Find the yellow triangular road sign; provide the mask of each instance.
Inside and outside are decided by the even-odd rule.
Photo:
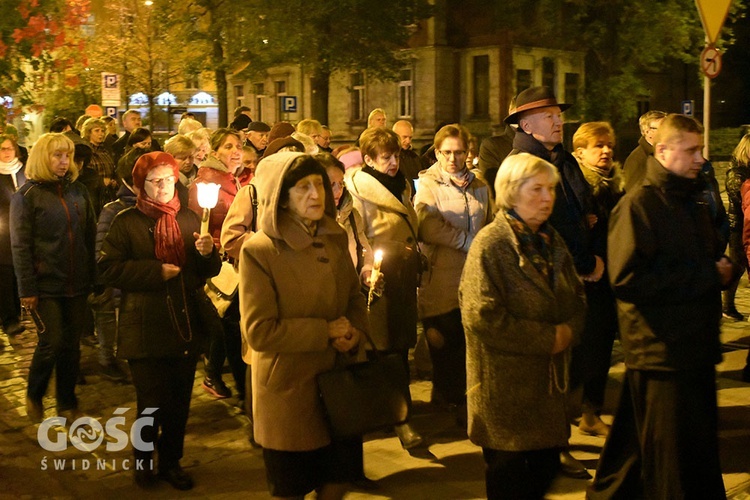
[[[732,0],[696,0],[696,2],[703,26],[708,39],[708,43],[712,45],[716,43],[732,2]]]

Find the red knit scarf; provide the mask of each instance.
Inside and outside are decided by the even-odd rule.
[[[149,217],[156,220],[156,224],[154,232],[155,244],[155,254],[158,259],[165,263],[173,264],[182,267],[186,260],[184,244],[179,226],[176,220],[176,215],[181,207],[177,194],[166,204],[155,201],[147,196],[142,191],[137,200],[136,206],[143,213]]]

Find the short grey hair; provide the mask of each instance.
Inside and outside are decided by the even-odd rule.
[[[655,110],[651,110],[647,112],[640,116],[639,121],[639,126],[641,134],[644,135],[649,128],[651,122],[664,119],[667,115],[667,113],[663,111]]]
[[[560,177],[557,169],[554,165],[539,157],[528,153],[520,153],[518,154],[509,156],[503,161],[498,170],[494,185],[496,194],[496,204],[499,208],[506,209],[511,209],[515,205],[520,189],[528,180],[541,173],[545,173],[554,179],[556,183],[559,182]]]

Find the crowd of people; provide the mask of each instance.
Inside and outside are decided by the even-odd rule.
[[[83,115],[76,123],[57,117],[27,155],[7,129],[0,137],[0,271],[0,320],[7,335],[22,333],[21,310],[28,311],[37,326],[38,342],[29,371],[26,410],[34,423],[45,418],[44,397],[54,370],[57,414],[73,422],[80,414],[76,393],[82,340],[97,338],[101,375],[116,382],[133,381],[140,415],[150,414],[156,423],[142,436],[155,451],[134,450],[135,460],[158,465],[135,470],[135,484],[148,489],[159,478],[184,491],[194,482],[180,464],[197,362],[203,360],[203,390],[218,400],[235,396],[250,422],[250,442],[262,449],[271,496],[298,499],[315,490],[321,498],[342,498],[349,487],[376,488],[364,472],[362,438],[332,439],[315,380],[319,373],[386,353],[399,356],[408,374],[410,351],[422,341],[432,364],[432,403],[450,413],[484,454],[487,498],[542,498],[557,473],[590,480],[588,470],[568,452],[571,422],[582,432],[607,439],[589,497],[724,498],[719,461],[715,378],[720,317],[742,320],[733,296],[747,266],[750,231],[750,134],[739,141],[727,176],[728,212],[723,207],[711,164],[701,155],[702,127],[687,116],[651,111],[640,118],[641,141],[622,166],[614,161],[615,133],[609,122],[581,123],[567,152],[562,144],[562,113],[569,108],[546,87],[530,87],[513,98],[503,134],[478,143],[462,124],[442,124],[421,153],[413,150],[413,125],[402,119],[388,128],[385,110],[376,108],[355,144],[340,143],[330,129],[313,119],[269,125],[251,118],[249,108],[239,107],[230,126],[211,131],[186,112],[176,134],[160,145],[133,109],[122,114],[123,135],[117,136],[115,120]],[[618,337],[625,355],[626,379],[612,427],[601,419],[613,345]],[[405,450],[425,446],[428,442],[408,421],[393,427]],[[219,201],[205,213],[197,191],[200,184],[217,184]],[[229,277],[231,292],[214,293],[220,276]],[[234,384],[224,380],[226,362]]]

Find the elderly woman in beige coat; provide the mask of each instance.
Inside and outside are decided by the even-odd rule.
[[[411,186],[399,169],[400,140],[394,131],[382,128],[371,128],[364,131],[360,137],[360,146],[366,166],[348,171],[345,179],[346,189],[351,194],[354,208],[362,218],[368,240],[374,252],[383,251],[382,272],[386,281],[383,296],[371,305],[369,318],[372,337],[378,351],[397,353],[401,356],[408,374],[408,350],[416,344],[417,304],[417,288],[421,271],[421,260],[417,240],[417,217],[411,202]],[[409,449],[422,443],[422,437],[407,424],[395,427],[404,448]]]
[[[419,221],[419,237],[429,262],[429,272],[423,277],[419,292],[419,313],[423,323],[433,365],[433,383],[432,400],[458,408],[457,418],[461,424],[465,423],[466,378],[465,359],[465,340],[458,300],[458,289],[462,271],[468,250],[475,236],[492,218],[489,187],[468,169],[465,161],[469,139],[469,132],[459,124],[443,126],[434,137],[434,147],[438,162],[419,174],[419,186],[414,201]]]
[[[552,211],[559,174],[554,166],[535,156],[523,153],[506,158],[500,167],[495,182],[499,210],[493,222],[480,231],[469,250],[459,290],[459,298],[467,345],[468,430],[471,441],[482,447],[486,465],[487,498],[542,498],[560,467],[559,451],[567,445],[570,432],[566,414],[566,399],[571,344],[582,329],[586,311],[583,287],[564,242],[547,220]]]
[[[245,242],[240,253],[240,300],[242,335],[252,350],[252,384],[255,439],[262,446],[270,492],[275,497],[301,497],[316,489],[320,498],[341,498],[346,490],[346,484],[361,477],[362,459],[350,459],[361,449],[361,441],[332,442],[317,389],[316,376],[333,368],[338,357],[354,356],[362,333],[367,327],[366,307],[357,275],[348,254],[346,233],[336,222],[331,189],[324,169],[312,156],[284,151],[261,160],[255,180],[260,203],[258,231]]]

